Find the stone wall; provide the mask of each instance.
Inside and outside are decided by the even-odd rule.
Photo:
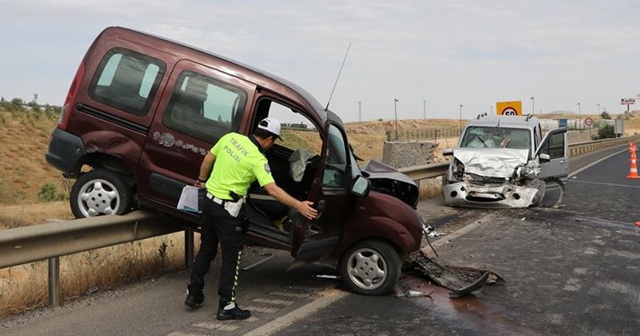
[[[584,129],[586,130],[569,131],[568,134],[568,140],[569,144],[584,142],[593,141],[591,136],[594,135],[598,135],[598,129]]]
[[[400,168],[423,165],[429,163],[433,156],[432,151],[437,149],[438,145],[439,144],[427,141],[416,140],[407,142],[399,141],[385,141],[383,147],[382,162],[396,168]]]

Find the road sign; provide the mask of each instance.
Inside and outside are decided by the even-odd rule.
[[[587,118],[584,120],[584,124],[589,127],[591,127],[593,124],[593,119],[591,118]]]
[[[633,98],[621,98],[621,105],[630,105],[635,104],[635,99]]]
[[[507,101],[503,102],[497,102],[496,105],[496,111],[498,115],[522,115],[522,102],[520,101]]]

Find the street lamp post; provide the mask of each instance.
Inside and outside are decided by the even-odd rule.
[[[598,110],[598,115],[602,114],[600,112],[600,104],[599,103],[597,104]]]
[[[534,96],[531,96],[530,98],[532,102],[532,115],[536,114],[535,113],[535,109],[534,100],[535,102]]]
[[[395,123],[395,139],[397,142],[398,138],[398,127],[397,110],[397,104],[398,100],[396,97],[394,100],[394,105]]]
[[[358,100],[359,110],[359,122],[362,122],[361,113],[361,103],[363,102],[359,101]]]
[[[459,122],[460,134],[462,131],[462,110],[463,104],[461,104],[459,105],[460,109],[459,118]]]
[[[426,100],[423,100],[423,119],[426,119]]]
[[[578,127],[579,129],[583,128],[581,126],[582,121],[581,123],[581,103],[579,102],[577,103],[578,107]]]

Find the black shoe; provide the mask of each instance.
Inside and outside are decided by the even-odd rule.
[[[225,310],[221,307],[218,311],[216,316],[218,320],[244,320],[250,317],[251,317],[251,312],[249,310],[245,310],[241,309],[236,305],[235,307],[231,309]]]
[[[185,301],[185,305],[191,308],[194,308],[201,305],[204,301],[204,295],[202,292],[192,293],[189,291],[187,297]]]

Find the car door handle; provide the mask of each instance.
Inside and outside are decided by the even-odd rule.
[[[320,233],[321,229],[322,228],[318,225],[314,223],[310,225],[309,225],[305,233],[305,237],[309,237],[317,234]]]

